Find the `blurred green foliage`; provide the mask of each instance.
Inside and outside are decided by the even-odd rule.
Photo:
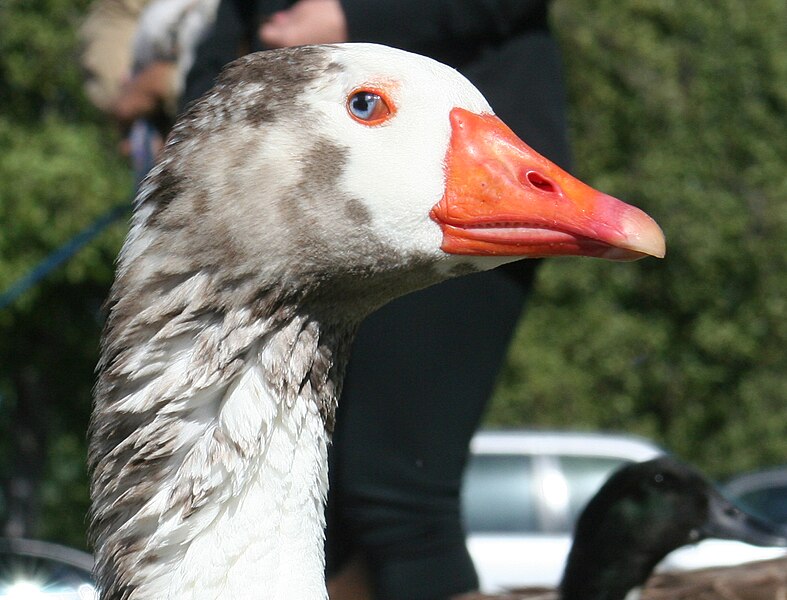
[[[596,187],[645,208],[663,227],[667,238],[668,258],[624,265],[582,260],[549,261],[540,274],[538,291],[520,327],[489,416],[492,423],[625,430],[649,436],[718,477],[768,464],[787,463],[787,46],[787,4],[778,0],[602,1],[557,0],[553,20],[562,41],[570,91],[577,173]]]
[[[745,469],[787,462],[787,149],[787,4],[782,0],[596,0],[554,0],[553,22],[562,42],[570,92],[577,174],[602,190],[643,207],[662,224],[668,239],[668,258],[624,264],[572,259],[547,261],[540,272],[537,291],[520,326],[488,416],[489,424],[616,430],[642,433],[720,477]],[[0,290],[5,289],[46,255],[130,193],[130,176],[115,150],[115,135],[82,97],[74,33],[89,0],[0,0],[0,249]],[[125,224],[119,223],[0,315],[0,481],[31,466],[24,461],[41,456],[34,468],[36,528],[31,535],[82,546],[87,485],[84,468],[85,434],[104,298]],[[0,498],[0,525],[7,518]]]
[[[117,143],[102,117],[93,110],[81,94],[82,77],[76,59],[76,31],[88,2],[84,0],[0,0],[0,239],[0,290],[5,290],[50,253],[113,206],[129,199],[131,180],[115,149]],[[82,546],[87,495],[85,468],[85,435],[102,316],[100,308],[112,277],[114,259],[126,226],[118,223],[0,314],[0,490],[0,526],[23,511],[30,515],[41,515],[30,535]],[[29,494],[19,482],[26,478],[35,488]]]

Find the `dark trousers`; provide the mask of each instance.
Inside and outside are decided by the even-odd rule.
[[[330,483],[326,548],[329,575],[339,570],[351,555],[360,554],[369,566],[377,597],[388,600],[431,600],[478,588],[477,576],[467,551],[459,514],[459,490],[469,442],[481,418],[536,269],[534,260],[525,266],[516,265],[516,276],[498,270],[456,279],[394,301],[370,317],[361,327],[353,351],[337,415],[337,423],[330,455]]]

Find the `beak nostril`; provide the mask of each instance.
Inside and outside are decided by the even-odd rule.
[[[548,179],[536,171],[529,171],[525,174],[525,178],[528,183],[539,190],[550,193],[557,193],[557,186]]]

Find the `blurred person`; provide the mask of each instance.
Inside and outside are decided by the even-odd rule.
[[[130,77],[132,61],[132,46],[138,20],[145,6],[151,0],[97,0],[90,5],[86,17],[79,30],[78,35],[81,47],[80,54],[80,63],[83,69],[85,78],[85,93],[92,103],[105,113],[110,113],[119,96],[124,82]]]
[[[460,512],[459,491],[470,440],[481,419],[514,328],[533,282],[537,261],[523,261],[498,270],[457,279],[392,302],[365,321],[356,339],[339,405],[330,457],[330,486],[327,510],[326,557],[331,599],[431,600],[453,597],[476,589],[479,583],[466,547]],[[569,163],[564,93],[559,52],[548,26],[548,0],[297,0],[221,0],[213,28],[199,46],[194,66],[187,78],[183,105],[209,89],[223,65],[245,52],[295,45],[360,41],[382,43],[429,56],[457,68],[480,89],[500,117],[529,145],[565,168]]]
[[[215,17],[218,0],[100,0],[94,2],[80,31],[82,47],[81,62],[86,73],[85,90],[91,101],[117,123],[124,138],[120,151],[130,156],[138,183],[153,165],[166,135],[175,119],[179,97],[184,87],[185,77],[193,62],[196,45]]]

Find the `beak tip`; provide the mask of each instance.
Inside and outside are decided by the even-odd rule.
[[[666,243],[664,234],[660,226],[652,218],[642,211],[634,207],[629,207],[629,212],[623,217],[622,228],[627,241],[626,247],[645,256],[650,256],[663,259],[666,255]]]
[[[663,237],[662,237],[660,245],[653,247],[649,254],[655,258],[661,259],[665,258],[666,254],[666,245],[664,241]]]

